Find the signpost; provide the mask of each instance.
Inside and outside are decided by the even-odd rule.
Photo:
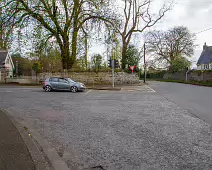
[[[116,59],[109,59],[108,62],[108,67],[112,68],[112,85],[113,89],[115,85],[114,86],[115,82],[114,84],[115,81],[115,78],[114,73],[115,75],[114,70],[114,69],[119,67],[118,60]]]
[[[16,78],[18,78],[18,61],[16,61]]]
[[[130,66],[130,70],[132,71],[132,83],[134,79],[134,69],[137,67],[135,66]]]
[[[114,89],[114,69],[115,63],[113,59],[111,63],[112,67],[112,86]]]
[[[146,46],[144,42],[144,55],[143,53],[144,59],[144,83],[146,83]]]
[[[189,69],[190,68],[186,67],[186,83],[188,80],[188,75]]]

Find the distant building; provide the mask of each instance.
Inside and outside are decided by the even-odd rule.
[[[0,50],[0,81],[2,77],[2,74],[6,74],[6,77],[13,77],[13,75],[14,65],[10,55],[9,55],[8,51],[2,50]]]
[[[207,47],[206,42],[203,47],[203,50],[201,54],[197,63],[197,70],[212,70],[212,46],[208,46]]]

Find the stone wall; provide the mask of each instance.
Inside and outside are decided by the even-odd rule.
[[[97,73],[93,72],[72,72],[70,73],[40,73],[37,78],[37,82],[39,82],[39,80],[43,80],[46,78],[54,76],[57,77],[68,77],[74,80],[75,81],[81,82],[88,85],[95,84],[111,84],[112,82],[112,73],[108,72],[101,72]],[[134,84],[139,82],[139,78],[138,74],[135,74],[134,77],[130,74],[123,72],[118,72],[116,73],[115,74],[115,84]],[[8,83],[30,84],[32,84],[36,83],[36,77],[34,76],[23,76],[25,77],[17,78],[7,78],[6,81]]]
[[[78,81],[83,83],[86,84],[111,84],[112,82],[112,73],[108,72],[97,72],[99,73],[91,72],[73,72],[69,73],[41,73],[39,76],[40,79],[44,79],[48,77],[55,76],[68,77],[74,80],[74,81]],[[139,82],[139,78],[138,74],[135,74],[134,77],[130,74],[123,72],[119,72],[115,73],[115,84],[126,84],[137,83]]]
[[[207,71],[203,72],[199,71],[190,71],[188,74],[188,80],[193,81],[212,81],[212,72]],[[186,80],[186,73],[184,72],[178,72],[174,73],[166,73],[163,78],[165,79],[180,80]]]
[[[26,79],[28,78],[7,78],[6,81],[6,83],[11,83],[26,84],[35,84],[36,82],[36,80],[31,78]]]

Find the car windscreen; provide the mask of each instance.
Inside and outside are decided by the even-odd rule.
[[[76,82],[75,81],[69,78],[65,79],[72,83]]]

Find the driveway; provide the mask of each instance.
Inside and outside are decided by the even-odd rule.
[[[99,167],[110,170],[124,169],[128,170],[139,169],[168,169],[212,169],[212,137],[210,124],[194,116],[188,110],[169,100],[165,97],[147,87],[148,90],[139,90],[133,91],[125,90],[117,92],[105,91],[90,91],[87,93],[54,92],[46,93],[37,88],[0,88],[0,107],[8,111],[9,115],[19,121],[23,121],[26,127],[36,129],[44,139],[48,140],[49,144],[55,148],[64,161],[65,160],[69,167],[76,167],[73,169],[86,169],[94,167]]]

